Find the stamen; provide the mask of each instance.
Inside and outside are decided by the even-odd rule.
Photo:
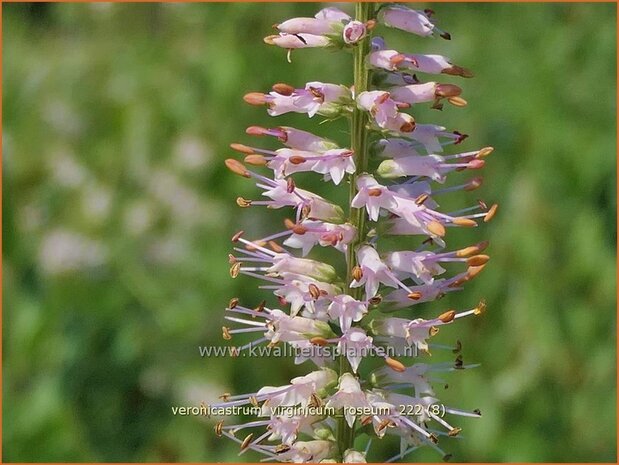
[[[451,223],[458,226],[469,227],[475,227],[478,225],[475,221],[468,218],[461,217],[457,217],[452,219]]]
[[[385,359],[385,363],[393,370],[397,372],[403,372],[407,369],[406,368],[402,363],[390,357],[386,357]]]
[[[217,437],[221,437],[222,435],[222,431],[224,423],[224,420],[221,420],[217,422],[214,428],[215,433]]]
[[[267,96],[265,94],[258,92],[252,92],[248,93],[243,96],[243,100],[247,103],[251,105],[260,106],[266,104],[268,100]]]
[[[493,204],[490,208],[489,210],[484,217],[483,221],[486,223],[490,221],[495,215],[497,211],[498,207],[498,204]]]
[[[361,267],[358,265],[354,266],[352,272],[352,276],[356,281],[360,281],[361,280],[363,276],[363,272]]]
[[[293,94],[294,93],[296,89],[292,86],[284,83],[277,83],[272,86],[272,90],[280,94],[285,96],[289,96]]]
[[[250,154],[245,157],[244,160],[245,163],[256,166],[263,166],[267,165],[268,161],[267,160],[263,155],[255,154]]]
[[[230,158],[225,160],[225,164],[228,169],[234,173],[247,178],[250,178],[251,176],[249,172],[242,163],[235,159]]]
[[[426,227],[427,227],[428,231],[429,231],[433,234],[440,237],[444,237],[446,233],[444,226],[439,222],[434,220],[434,221],[429,222]]]
[[[442,313],[438,318],[441,322],[446,323],[453,321],[456,314],[457,313],[453,310],[449,310],[449,311]]]
[[[469,258],[468,257],[467,264],[470,266],[479,266],[483,265],[489,261],[490,257],[487,255],[476,255]]]
[[[250,433],[250,434],[246,436],[244,440],[242,442],[240,447],[242,452],[244,450],[250,445],[250,444],[253,438],[253,433]]]
[[[236,202],[239,207],[244,208],[250,207],[252,205],[252,201],[251,200],[245,199],[242,197],[237,197]]]

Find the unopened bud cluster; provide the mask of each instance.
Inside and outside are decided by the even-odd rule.
[[[483,183],[479,171],[494,149],[487,147],[445,154],[445,148],[462,144],[468,135],[437,125],[417,122],[411,111],[418,105],[466,107],[461,88],[440,78],[472,77],[472,73],[443,56],[409,53],[389,49],[382,38],[371,36],[382,27],[396,28],[423,37],[435,35],[448,40],[452,37],[434,24],[431,11],[390,4],[377,7],[360,4],[356,19],[335,7],[324,8],[312,18],[293,18],[276,25],[278,33],[264,38],[266,43],[291,51],[298,48],[321,47],[352,51],[365,79],[355,74],[355,85],[312,81],[298,86],[277,82],[269,93],[253,92],[244,95],[247,104],[265,106],[269,116],[299,113],[331,119],[349,117],[354,134],[349,148],[330,139],[287,126],[247,127],[247,135],[273,140],[279,147],[271,148],[235,143],[230,146],[240,155],[225,161],[230,171],[254,181],[262,194],[255,199],[237,198],[239,207],[287,208],[291,212],[282,229],[259,239],[240,231],[232,237],[234,251],[229,256],[232,278],[242,275],[260,280],[260,287],[275,294],[271,302],[244,304],[233,298],[227,307],[222,336],[229,341],[242,334],[255,335],[252,341],[236,348],[236,354],[258,344],[288,344],[296,349],[331,346],[343,354],[338,362],[319,355],[297,357],[296,362],[317,365],[309,373],[280,386],[266,386],[253,393],[223,396],[217,407],[251,405],[263,412],[255,420],[238,425],[219,420],[214,431],[239,443],[241,452],[256,451],[272,461],[309,462],[365,462],[373,438],[399,437],[400,451],[391,462],[426,444],[448,458],[438,442],[458,435],[462,428],[451,424],[453,416],[480,417],[480,411],[445,406],[441,416],[428,406],[439,404],[433,385],[443,373],[473,367],[463,363],[459,341],[454,346],[436,345],[429,341],[444,326],[485,311],[484,301],[463,310],[442,309],[430,315],[422,304],[459,290],[478,275],[489,261],[486,240],[455,250],[445,243],[454,228],[473,228],[492,219],[498,207],[480,200],[456,212],[442,212],[439,203],[443,197],[477,190]],[[341,206],[296,183],[294,174],[314,171],[327,182],[352,187],[348,205]],[[380,240],[388,236],[415,236],[418,240],[415,250],[386,249]],[[342,412],[341,418],[327,415],[281,415],[277,407],[324,407],[314,412]],[[453,351],[455,362],[430,364],[427,357],[432,348]],[[329,264],[309,257],[313,247],[331,248],[333,259]],[[373,371],[362,370],[367,352],[384,359],[383,366]],[[396,355],[414,346],[421,360],[408,364]],[[446,185],[448,176],[456,172],[474,172],[459,182]],[[426,406],[416,415],[408,415],[402,406]],[[346,264],[347,274],[338,273],[338,262]],[[453,265],[456,274],[446,272]]]

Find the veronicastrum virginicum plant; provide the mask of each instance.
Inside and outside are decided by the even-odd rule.
[[[482,202],[449,214],[438,211],[441,196],[477,189],[483,180],[476,175],[460,184],[437,188],[451,172],[482,169],[491,147],[443,156],[444,147],[462,144],[467,135],[436,125],[418,123],[408,111],[425,102],[440,110],[446,102],[457,107],[467,106],[458,86],[431,80],[430,75],[472,76],[471,72],[440,55],[409,54],[390,49],[381,37],[371,37],[377,26],[396,28],[424,37],[452,38],[433,23],[431,10],[420,11],[398,4],[356,3],[355,18],[334,7],[324,8],[312,18],[293,18],[276,26],[280,33],[266,37],[264,42],[292,51],[299,48],[320,47],[352,51],[354,58],[354,85],[309,82],[300,88],[277,83],[269,93],[248,93],[245,102],[265,106],[272,117],[292,112],[332,119],[344,117],[350,121],[350,148],[340,146],[330,139],[286,126],[247,128],[249,136],[270,136],[285,146],[274,150],[232,143],[232,148],[244,156],[244,162],[229,158],[225,163],[232,172],[255,181],[265,199],[261,200],[236,199],[240,207],[292,208],[295,214],[285,222],[285,230],[259,239],[249,239],[242,231],[233,236],[235,254],[230,256],[232,277],[241,274],[263,280],[261,288],[271,290],[277,298],[277,306],[245,306],[232,298],[225,318],[236,326],[222,328],[225,340],[243,332],[259,335],[255,340],[235,349],[238,353],[260,343],[287,344],[309,356],[297,356],[296,362],[316,363],[314,370],[281,386],[266,386],[251,394],[222,396],[222,403],[210,407],[254,406],[259,414],[255,421],[241,424],[216,423],[215,432],[240,443],[241,453],[251,450],[265,455],[268,461],[317,462],[364,462],[373,438],[400,437],[400,452],[386,461],[396,461],[424,444],[449,457],[437,444],[442,437],[456,437],[462,429],[451,423],[454,416],[480,417],[479,410],[468,411],[441,404],[432,387],[443,373],[473,366],[463,364],[459,342],[454,347],[429,343],[440,327],[485,310],[484,301],[464,311],[447,310],[432,318],[410,318],[421,303],[437,300],[447,293],[459,290],[482,270],[489,258],[482,253],[488,244],[483,242],[451,251],[445,244],[448,228],[473,227],[494,217],[498,206]],[[349,183],[349,201],[345,208],[295,184],[293,174],[312,171],[337,185]],[[400,359],[411,347],[419,357],[426,356],[433,347],[458,353],[455,363],[428,363],[427,359],[406,366]],[[333,248],[333,260],[345,258],[347,275],[339,277],[334,266],[307,257],[314,246]],[[420,238],[416,250],[384,250],[380,238],[406,235]],[[359,367],[368,354],[385,359],[383,366],[360,378]],[[464,263],[466,269],[450,277],[441,277],[446,262]],[[336,359],[320,348],[338,349]],[[370,173],[371,159],[376,159],[377,169]],[[404,310],[404,316],[390,316],[395,310]]]

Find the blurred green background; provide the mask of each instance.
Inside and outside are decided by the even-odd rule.
[[[299,50],[288,65],[284,51],[261,43],[273,24],[289,17],[313,15],[323,4],[44,4],[3,4],[3,433],[3,461],[235,461],[237,446],[212,434],[212,420],[172,416],[171,406],[211,401],[222,392],[251,392],[265,384],[278,385],[312,369],[309,365],[294,366],[292,359],[202,359],[197,346],[219,343],[224,306],[233,295],[252,306],[263,298],[250,278],[228,278],[229,237],[240,228],[256,237],[280,229],[282,214],[235,207],[235,196],[257,197],[256,187],[222,168],[230,142],[251,142],[244,132],[247,125],[297,125],[348,144],[342,122],[319,126],[296,114],[270,120],[263,110],[242,104],[245,91],[266,89],[279,80],[299,86],[310,79],[351,84],[351,54]],[[479,197],[502,204],[496,220],[476,231],[451,231],[447,239],[453,248],[488,237],[492,259],[485,273],[462,292],[417,308],[423,317],[451,307],[466,309],[485,296],[490,310],[483,316],[441,331],[436,342],[463,341],[465,360],[481,362],[480,368],[448,376],[450,388],[439,393],[445,403],[484,412],[481,420],[462,420],[464,440],[441,441],[456,461],[616,461],[616,60],[616,6],[612,4],[421,4],[419,8],[431,7],[453,41],[422,39],[398,31],[378,29],[393,47],[409,52],[442,53],[476,72],[472,80],[440,79],[462,84],[469,107],[416,111],[417,121],[437,123],[472,135],[462,148],[497,147],[484,170],[486,184],[474,194],[454,197],[445,203],[462,208]],[[376,448],[369,459],[387,458],[396,448],[393,442]],[[410,454],[408,461],[441,460],[432,450]]]

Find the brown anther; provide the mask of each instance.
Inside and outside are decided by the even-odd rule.
[[[293,179],[291,178],[287,178],[287,193],[291,193],[295,191],[296,185]]]
[[[397,66],[397,65],[406,60],[406,56],[402,54],[396,54],[389,59],[390,63]],[[384,101],[380,102],[381,103],[385,102]],[[388,94],[387,97],[388,98],[389,98]]]
[[[310,216],[311,212],[311,206],[307,204],[303,206],[301,210],[301,218],[304,219]]]
[[[498,208],[498,204],[493,204],[490,208],[489,210],[484,217],[483,220],[486,223],[490,221],[494,217],[496,213]]]
[[[478,247],[479,251],[480,252],[486,249],[489,245],[489,241],[486,240],[486,241],[479,242],[476,246]]]
[[[473,245],[475,246],[469,246],[459,250],[455,252],[456,257],[461,258],[468,257],[479,252],[480,251],[478,247],[479,246]]]
[[[460,352],[462,349],[462,344],[460,340],[456,340],[455,348],[451,351],[456,354]]]
[[[450,310],[445,312],[438,316],[438,318],[441,322],[446,323],[453,321],[456,314],[455,310]]]
[[[408,133],[409,132],[413,132],[415,129],[416,125],[414,121],[407,121],[400,127],[400,131]]]
[[[437,236],[441,237],[445,236],[446,233],[445,228],[441,223],[435,220],[433,220],[427,224],[427,228],[430,233]]]
[[[352,272],[352,276],[356,281],[360,281],[361,280],[363,276],[363,272],[361,267],[358,265],[357,265],[353,267]]]
[[[474,314],[476,315],[480,315],[484,313],[485,312],[487,308],[486,301],[482,299],[475,308],[474,310]]]
[[[225,326],[222,326],[222,336],[224,340],[230,340],[232,339],[232,335],[229,332],[229,328]]]
[[[429,197],[429,195],[425,193],[424,193],[420,195],[415,199],[415,203],[420,206],[424,204]]]
[[[458,96],[454,97],[449,97],[447,100],[449,103],[457,107],[466,107],[468,102],[463,98]]]
[[[415,291],[411,292],[407,295],[408,299],[415,300],[415,301],[421,299],[422,297],[422,293],[419,291]]]
[[[235,159],[230,158],[225,160],[225,164],[228,169],[234,173],[242,176],[247,178],[251,177],[248,171],[242,163]]]
[[[369,304],[372,305],[379,305],[382,301],[382,296],[378,295],[376,296],[375,296],[370,299],[369,300]]]
[[[251,405],[255,407],[259,407],[259,403],[256,397],[254,396],[250,396],[248,399]]]
[[[468,257],[467,264],[470,266],[479,266],[483,265],[489,261],[490,257],[487,255],[479,254],[481,255],[476,255],[469,258]]]
[[[399,102],[395,104],[398,109],[407,109],[411,107],[411,104],[409,103],[403,102]]]
[[[457,217],[459,218],[454,218],[452,221],[453,224],[464,227],[477,227],[477,223],[473,220],[468,218]]]
[[[224,402],[227,402],[231,394],[227,392],[225,392],[225,393],[219,396],[218,398]]]
[[[275,43],[274,39],[281,37],[278,35],[270,35],[263,38],[264,43],[268,44],[269,45],[275,45]]]
[[[265,308],[266,304],[266,300],[262,300],[259,305],[253,309],[257,312],[263,312]]]
[[[245,450],[248,446],[249,447],[253,438],[253,433],[250,433],[250,434],[246,436],[244,440],[242,442],[240,448],[241,450]]]
[[[222,435],[222,433],[224,422],[222,419],[215,424],[214,429],[215,433],[217,437],[221,437]]]
[[[238,260],[237,259],[234,255],[230,254],[228,254],[228,261],[230,265],[231,265],[235,264]]]
[[[289,96],[293,94],[295,90],[295,88],[294,87],[288,84],[282,83],[277,83],[272,86],[272,90],[280,94],[285,96]]]
[[[445,454],[442,458],[443,461],[446,462],[450,461],[453,456],[453,454],[449,453],[447,454]]]
[[[254,151],[252,148],[240,143],[232,143],[229,147],[236,151],[242,153],[249,155],[254,153]]]
[[[494,151],[494,147],[489,146],[489,147],[482,148],[476,155],[476,158],[484,158],[488,156]]]
[[[249,126],[246,130],[246,134],[254,136],[264,136],[267,129],[264,128],[259,126]]]
[[[281,454],[289,451],[292,448],[288,445],[284,444],[278,444],[280,445],[276,446],[275,451],[276,454]]]
[[[318,397],[316,393],[312,393],[310,397],[310,401],[309,405],[312,407],[317,408],[321,407],[323,403],[319,396]]]
[[[459,427],[455,427],[449,431],[448,434],[449,437],[456,437],[462,430],[463,429]]]
[[[237,197],[236,202],[237,205],[242,208],[247,208],[251,206],[252,205],[252,201],[248,199],[246,199],[242,197]]]
[[[475,177],[468,182],[464,188],[465,191],[472,191],[478,189],[483,183],[483,178],[481,177]]]
[[[307,161],[306,158],[303,157],[298,155],[294,155],[288,158],[288,160],[294,165],[296,165],[301,164]]]
[[[469,70],[465,68],[456,65],[452,65],[450,68],[446,68],[441,71],[442,74],[445,74],[454,76],[458,76],[466,78],[471,78],[475,75]]]
[[[442,32],[441,34],[440,32],[440,37],[446,40],[451,40],[451,34],[447,32]]]
[[[481,265],[479,266],[472,266],[467,269],[467,273],[466,280],[468,281],[474,278],[484,269],[486,265]]]
[[[390,425],[391,421],[392,420],[386,419],[382,421],[381,422],[377,427],[377,431],[380,432],[384,430]]]
[[[360,418],[360,422],[362,426],[365,426],[372,423],[372,416],[368,416],[370,415],[366,416],[363,416]]]
[[[311,344],[323,347],[324,346],[326,346],[330,343],[324,338],[319,336],[315,336],[317,337],[314,337],[309,340]]]
[[[231,266],[230,271],[230,275],[233,279],[237,277],[238,276],[240,272],[241,264],[240,262],[237,262]]]
[[[459,96],[462,92],[462,90],[459,86],[451,84],[437,84],[435,90],[435,95],[438,97],[444,97],[448,98],[455,97]]]
[[[284,221],[284,225],[288,230],[292,229],[297,226],[291,219],[287,218]]]
[[[377,22],[375,19],[371,19],[367,21],[366,20],[365,26],[367,31],[371,31],[376,26]]]
[[[429,336],[432,337],[439,333],[439,328],[434,326],[432,326],[429,330]]]
[[[312,283],[308,285],[308,291],[311,297],[315,300],[317,300],[320,296],[321,295],[320,290],[316,284]]]
[[[255,166],[264,166],[267,164],[267,160],[264,156],[257,154],[250,154],[245,157],[244,160],[245,163]]]
[[[229,309],[233,309],[238,305],[239,301],[239,299],[235,297],[231,299],[230,300],[228,306]]]
[[[487,205],[482,199],[478,199],[477,201],[480,208],[481,209],[485,211],[489,210]]]
[[[238,231],[236,234],[235,233],[231,239],[232,242],[234,243],[238,242],[238,241],[240,238],[244,233],[244,231],[240,230],[242,231]]]
[[[428,439],[435,444],[439,443],[438,442],[438,438],[434,433],[430,433],[429,437]]]
[[[275,242],[271,240],[272,241],[268,241],[268,244],[271,249],[272,250],[277,253],[284,253],[285,251],[285,249]]]
[[[485,160],[481,159],[471,159],[467,164],[467,168],[470,169],[474,170],[483,168],[485,165]]]
[[[367,190],[367,192],[369,196],[373,197],[377,197],[381,195],[382,193],[382,189],[378,188],[372,188]]]
[[[249,104],[258,106],[263,105],[267,102],[267,98],[265,94],[258,92],[251,92],[244,95],[243,98],[244,101]]]
[[[390,98],[390,94],[387,92],[385,92],[379,97],[375,100],[375,104],[378,105],[380,105],[384,103]]]
[[[390,357],[386,357],[385,359],[385,363],[393,370],[397,372],[403,372],[407,369],[406,368],[402,363]]]
[[[458,355],[455,360],[454,363],[454,368],[458,369],[462,369],[464,368],[463,359],[462,355]]]
[[[480,416],[482,415],[480,409],[474,409],[473,412],[474,413]]]
[[[317,98],[323,100],[324,98],[324,94],[318,89],[314,87],[310,87],[309,90],[312,95]]]

